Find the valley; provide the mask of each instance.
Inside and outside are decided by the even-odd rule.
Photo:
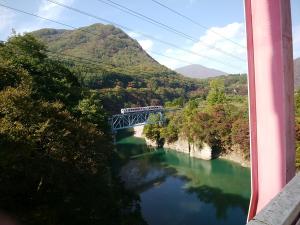
[[[0,103],[0,146],[1,150],[0,171],[1,178],[0,195],[1,209],[16,216],[23,224],[126,224],[165,224],[170,218],[166,220],[162,217],[153,217],[152,203],[151,196],[157,197],[162,195],[165,199],[176,197],[184,188],[184,193],[178,197],[178,204],[169,205],[161,209],[167,217],[180,208],[180,204],[186,203],[181,215],[192,214],[194,219],[190,224],[197,224],[197,220],[205,214],[195,214],[194,210],[199,210],[203,205],[210,215],[211,224],[242,224],[246,217],[246,210],[249,199],[249,189],[237,187],[241,184],[249,187],[249,169],[228,161],[216,158],[238,152],[239,156],[249,163],[249,139],[247,87],[247,74],[227,74],[203,79],[189,78],[160,64],[144,51],[137,41],[117,27],[97,23],[89,26],[73,30],[51,29],[42,29],[23,35],[13,34],[7,41],[0,44]],[[213,158],[208,162],[166,149],[149,148],[141,139],[136,139],[121,132],[118,136],[117,145],[113,144],[112,134],[108,120],[111,115],[119,113],[122,108],[145,106],[159,105],[169,108],[179,108],[183,110],[166,113],[166,124],[147,124],[144,129],[144,135],[150,140],[157,143],[164,142],[170,144],[182,139],[187,143],[200,148],[206,143],[212,150]],[[138,188],[127,188],[133,184],[131,180],[121,179],[120,174],[133,172],[137,170],[147,176],[162,172],[165,178],[147,182]],[[296,128],[299,135],[300,96],[297,90],[296,95]],[[226,177],[241,176],[230,187],[226,186]],[[297,142],[297,164],[299,168],[299,142]],[[240,214],[240,220],[234,220],[235,213]],[[174,190],[173,196],[162,194]]]

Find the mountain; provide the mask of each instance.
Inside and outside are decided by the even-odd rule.
[[[101,101],[106,111],[110,113],[119,113],[120,108],[151,105],[159,105],[179,99],[184,100],[191,98],[196,98],[205,99],[209,90],[209,79],[196,80],[184,76],[160,64],[145,52],[138,42],[125,33],[124,31],[111,25],[105,25],[97,23],[92,25],[72,30],[58,29],[51,29],[47,28],[31,32],[31,34],[45,44],[48,50],[49,57],[55,59],[66,65],[76,76],[81,85],[88,89],[92,89],[95,96],[101,95]],[[243,95],[247,94],[246,76],[225,76],[218,79],[224,79],[227,93],[239,93]],[[216,75],[223,75],[226,73],[221,72]]]
[[[57,29],[43,29],[32,32],[31,34],[46,44],[49,50],[53,52],[59,53],[64,56],[69,55],[83,58],[93,63],[101,64],[103,69],[112,70],[127,74],[156,74],[162,72],[172,74],[176,74],[175,72],[161,65],[145,52],[136,40],[133,39],[120,29],[115,27],[112,25],[105,25],[98,23],[86,27],[82,27],[78,29],[71,30]]]
[[[195,64],[191,64],[193,65],[190,65],[175,69],[175,71],[187,77],[194,78],[203,78],[214,77],[228,74],[225,72],[210,68],[205,67],[201,65]]]
[[[175,72],[160,64],[145,52],[138,42],[125,33],[124,31],[111,25],[105,25],[97,23],[92,25],[72,30],[58,29],[51,29],[47,28],[31,32],[33,36],[42,42],[47,46],[49,57],[56,59],[65,64],[76,76],[81,84],[88,89],[93,89],[96,94],[101,96],[101,100],[106,110],[111,113],[118,113],[121,108],[128,107],[152,105],[160,105],[167,101],[171,101],[177,98],[183,98],[187,99],[191,92],[200,95],[206,94],[208,90],[197,92],[199,87],[208,86],[208,81],[199,81],[198,83]]]
[[[295,81],[294,85],[296,89],[297,87],[297,90],[300,86],[300,58],[298,58],[294,60],[294,83]]]

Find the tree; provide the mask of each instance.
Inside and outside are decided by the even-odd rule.
[[[167,143],[172,143],[178,140],[179,136],[179,128],[181,117],[176,114],[175,114],[168,119],[167,124],[166,126],[162,128],[161,133],[162,138],[164,138],[165,139]]]
[[[194,118],[198,111],[198,104],[197,100],[190,100],[186,105],[183,110],[182,117],[182,122],[180,126],[180,133],[181,133],[187,138],[189,142],[194,142],[194,130],[193,128],[199,124],[195,123]]]
[[[103,108],[102,104],[101,97],[98,92],[89,92],[86,97],[79,101],[78,108],[81,114],[81,118],[85,121],[95,124],[98,128],[98,129],[107,133],[108,133],[108,118],[107,114]]]
[[[36,99],[41,99],[52,102],[59,101],[63,102],[70,111],[77,105],[79,100],[81,97],[81,92],[80,85],[76,77],[72,74],[70,70],[65,67],[58,61],[49,59],[46,54],[46,47],[40,42],[36,40],[33,36],[27,34],[23,36],[16,36],[10,37],[8,41],[4,46],[0,47],[0,56],[2,60],[6,60],[10,62],[10,64],[26,71],[30,74],[32,81],[32,96]]]
[[[295,96],[295,110],[296,108],[295,112],[297,116],[300,116],[300,89],[296,91]]]
[[[241,117],[242,118],[237,119],[232,125],[231,133],[232,139],[233,144],[237,144],[243,152],[244,157],[245,159],[249,159],[250,157],[250,143],[249,128],[249,124],[248,120]]]
[[[210,90],[207,97],[207,100],[210,105],[222,104],[226,102],[225,88],[224,84],[224,80],[219,79],[215,79],[210,82]]]
[[[162,127],[160,124],[160,115],[156,114],[151,114],[148,120],[149,124],[145,125],[144,128],[143,132],[147,138],[151,140],[156,142],[157,146],[161,146],[163,141],[161,135],[161,131]]]
[[[105,130],[107,126],[106,114],[103,109],[98,94],[88,94],[83,98],[81,94],[84,90],[70,70],[63,66],[60,62],[49,60],[43,52],[46,48],[29,35],[11,37],[5,44],[0,47],[0,188],[0,208],[17,216],[21,223],[30,225],[43,224],[143,224],[139,212],[138,199],[136,195],[124,190],[122,185],[111,169],[111,162],[113,153],[109,135]]]

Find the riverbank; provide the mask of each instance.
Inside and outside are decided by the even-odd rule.
[[[242,153],[239,148],[234,148],[234,150],[232,150],[232,151],[225,154],[220,155],[219,158],[229,160],[235,162],[239,164],[243,167],[248,167],[249,169],[251,165],[250,164],[250,160],[245,160]]]
[[[187,140],[178,138],[178,140],[172,143],[164,143],[163,147],[169,149],[188,154],[192,157],[201,159],[206,160],[210,160],[215,157],[212,155],[212,151],[211,147],[206,144],[205,144],[201,147],[195,145],[195,144],[190,143],[189,144]],[[219,155],[218,158],[219,158],[232,161],[237,163],[244,167],[250,167],[250,161],[244,159],[242,152],[238,146],[232,146],[232,151]],[[138,127],[134,127],[134,136],[140,138],[144,138],[148,146],[157,147],[157,143],[146,138],[143,134],[143,130],[144,126],[136,126]]]
[[[139,194],[140,211],[145,221],[150,225],[181,224],[198,225],[200,221],[209,221],[208,224],[221,225],[240,225],[245,224],[250,195],[250,170],[228,160],[201,160],[180,152],[163,148],[151,151],[145,144],[144,139],[134,137],[131,131],[123,135],[119,132],[118,139],[116,147],[120,165],[118,174],[127,189]],[[131,223],[134,224],[143,224],[141,223]]]

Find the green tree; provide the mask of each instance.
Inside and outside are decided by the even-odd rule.
[[[195,123],[194,118],[198,111],[198,104],[197,100],[190,100],[186,105],[183,110],[182,115],[182,123],[180,127],[180,132],[187,138],[189,142],[194,142],[194,129],[195,127],[195,130],[198,125],[199,124]]]
[[[108,118],[107,114],[103,108],[101,97],[99,93],[95,92],[90,92],[92,93],[88,93],[86,97],[79,101],[78,108],[81,114],[81,118],[86,121],[95,124],[101,131],[108,132],[109,127],[107,122]]]
[[[152,114],[151,116],[150,114],[149,120],[148,118],[149,124],[145,125],[144,128],[143,132],[147,138],[151,140],[156,142],[157,146],[161,146],[163,141],[161,135],[162,126],[159,121],[160,121],[160,115],[156,114]]]
[[[41,224],[49,225],[58,224],[145,224],[139,216],[138,198],[134,194],[124,190],[121,183],[111,170],[112,150],[112,145],[104,128],[107,121],[106,116],[97,95],[88,95],[83,99],[81,93],[83,89],[71,71],[63,66],[60,62],[49,60],[44,53],[45,47],[29,35],[12,37],[0,47],[0,192],[0,208],[18,217],[21,223],[30,225]]]
[[[300,89],[296,91],[295,96],[295,110],[296,116],[300,116]]]
[[[23,36],[12,36],[5,45],[0,48],[0,57],[4,60],[8,60],[10,63],[18,68],[22,68],[28,72],[32,78],[32,96],[36,99],[41,99],[54,102],[57,101],[61,101],[71,110],[77,105],[79,100],[81,97],[81,91],[79,83],[76,77],[65,67],[58,61],[49,59],[46,54],[46,47],[40,42],[36,40],[33,36],[27,34]]]
[[[168,118],[167,124],[166,126],[162,128],[161,133],[162,138],[164,138],[165,139],[167,143],[171,143],[177,141],[179,137],[179,128],[181,117],[176,114],[175,114]]]
[[[220,79],[215,79],[210,82],[210,90],[207,97],[207,100],[210,105],[222,104],[226,102],[225,88],[224,84],[224,80]]]

